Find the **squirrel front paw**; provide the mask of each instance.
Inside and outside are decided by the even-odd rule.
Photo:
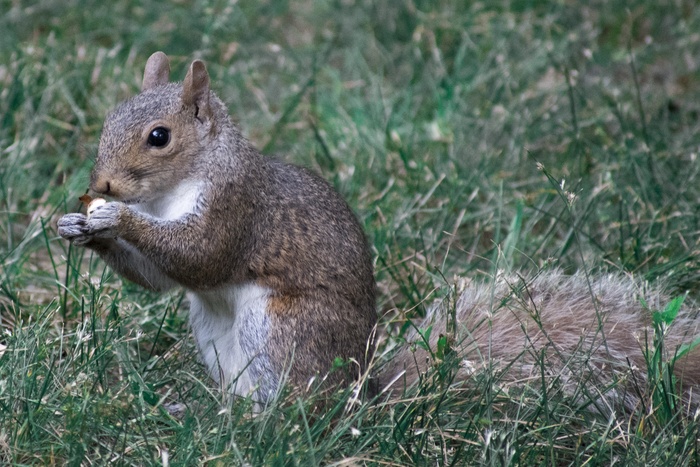
[[[86,223],[87,233],[99,238],[114,238],[118,236],[117,229],[119,225],[119,220],[124,210],[128,209],[124,203],[118,202],[110,202],[97,207],[87,218]]]
[[[70,241],[76,245],[84,245],[92,241],[94,236],[88,233],[87,218],[84,214],[78,213],[72,213],[63,216],[59,219],[57,224],[58,228],[58,232],[60,236]]]

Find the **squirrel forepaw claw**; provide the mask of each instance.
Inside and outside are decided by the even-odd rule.
[[[125,208],[125,204],[118,202],[109,202],[97,208],[90,216],[87,220],[87,230],[89,234],[102,238],[113,238],[117,236],[117,228],[119,221],[121,210]]]
[[[84,245],[90,242],[93,237],[88,234],[87,225],[86,226],[87,219],[84,214],[76,213],[68,214],[60,218],[57,224],[59,235],[77,245]]]

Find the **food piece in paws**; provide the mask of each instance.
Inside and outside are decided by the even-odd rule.
[[[93,198],[89,203],[87,207],[87,217],[90,218],[90,217],[94,212],[97,208],[105,204],[106,204],[106,200],[102,198]]]

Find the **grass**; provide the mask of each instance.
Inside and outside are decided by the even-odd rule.
[[[0,341],[6,348],[0,357],[0,459],[3,464],[342,465],[602,464],[691,465],[698,464],[698,417],[639,413],[607,417],[581,410],[580,403],[551,387],[505,387],[494,370],[477,374],[468,389],[449,385],[460,362],[449,355],[404,400],[377,404],[352,404],[352,394],[341,392],[327,414],[314,412],[314,399],[287,394],[256,418],[245,401],[232,401],[214,388],[196,359],[181,293],[154,295],[116,278],[97,258],[56,238],[55,221],[61,214],[78,209],[77,197],[85,191],[104,115],[117,102],[137,92],[145,59],[156,49],[173,56],[173,76],[181,77],[193,56],[206,59],[214,86],[248,137],[267,153],[313,168],[334,184],[356,210],[375,249],[380,312],[395,331],[406,317],[421,316],[434,298],[452,296],[455,275],[482,278],[501,268],[532,271],[552,262],[568,271],[623,271],[666,286],[674,296],[689,291],[689,302],[699,297],[698,223],[700,126],[700,11],[693,2],[597,1],[585,6],[571,0],[532,2],[367,1],[231,2],[98,2],[90,0],[23,2],[0,0]],[[181,403],[182,414],[173,417],[163,407]]]

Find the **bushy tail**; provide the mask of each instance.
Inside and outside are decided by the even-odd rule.
[[[555,379],[568,394],[585,393],[603,402],[602,406],[622,407],[633,411],[654,392],[656,373],[663,380],[663,372],[686,402],[694,402],[693,389],[700,388],[700,348],[695,340],[700,333],[700,320],[690,307],[680,307],[677,316],[672,309],[663,317],[669,324],[654,323],[654,310],[664,310],[670,300],[659,290],[645,288],[633,279],[617,275],[608,275],[592,278],[579,273],[570,277],[555,269],[530,278],[499,277],[490,284],[465,283],[454,300],[447,299],[431,308],[428,316],[408,336],[379,378],[379,386],[395,393],[414,383],[429,370],[445,347],[457,353],[461,362],[456,381],[464,385],[475,373],[489,369],[504,383],[539,384],[543,374]],[[439,341],[441,335],[451,337],[452,341]]]

